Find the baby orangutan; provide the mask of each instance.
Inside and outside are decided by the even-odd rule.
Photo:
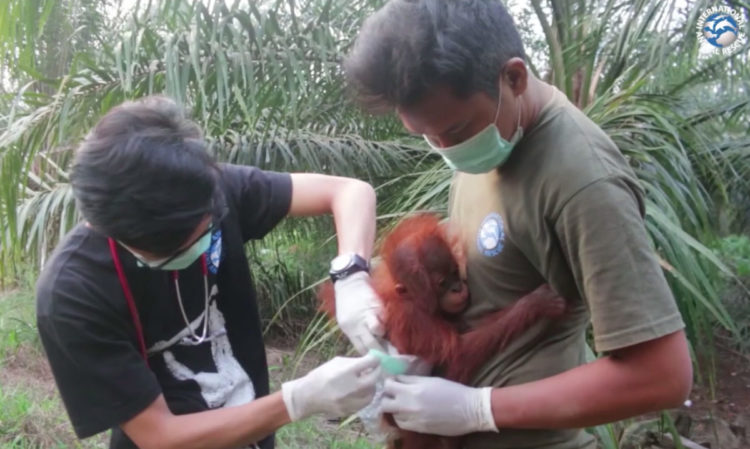
[[[450,237],[435,215],[420,214],[402,220],[385,238],[380,252],[382,260],[372,273],[373,286],[383,303],[382,318],[387,340],[402,354],[414,355],[434,366],[434,374],[466,385],[477,369],[493,355],[501,351],[516,337],[543,318],[561,317],[565,310],[565,301],[545,284],[505,308],[490,314],[476,327],[463,333],[459,329],[461,315],[469,305],[469,292],[460,265],[464,256],[456,237]],[[392,448],[413,449],[451,447],[458,443],[458,439],[400,431],[399,440],[390,443]],[[329,316],[336,317],[333,286],[329,283],[320,290],[321,307]]]

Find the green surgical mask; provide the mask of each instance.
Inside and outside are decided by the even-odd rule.
[[[517,128],[510,141],[502,138],[496,124],[500,109],[500,99],[494,121],[484,129],[472,137],[458,144],[444,148],[437,147],[426,135],[424,138],[433,150],[439,153],[451,168],[458,171],[475,174],[485,173],[500,166],[507,160],[516,144],[523,137],[523,130],[520,125],[520,108]]]
[[[146,260],[140,255],[131,250],[130,251],[142,265],[148,266],[150,268],[170,271],[181,270],[186,268],[193,264],[199,257],[209,249],[211,242],[212,232],[206,232],[205,235],[198,240],[192,245],[178,256],[171,260],[169,258],[153,261]],[[170,260],[165,264],[164,262]]]

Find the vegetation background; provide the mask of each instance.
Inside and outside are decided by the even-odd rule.
[[[104,447],[104,437],[79,443],[73,438],[44,361],[35,328],[33,286],[40,267],[64,234],[80,220],[67,179],[72,152],[95,122],[112,107],[124,101],[156,93],[167,94],[185,105],[204,129],[215,159],[280,171],[312,171],[364,178],[377,188],[380,231],[404,214],[419,208],[445,212],[450,173],[420,140],[410,137],[393,117],[373,118],[362,113],[349,101],[339,65],[364,18],[385,2],[375,0],[0,0],[0,446],[12,448]],[[713,50],[697,36],[699,14],[717,3],[700,0],[506,0],[526,43],[533,72],[555,85],[614,139],[633,167],[647,193],[647,225],[651,239],[687,323],[700,394],[711,404],[729,379],[721,364],[728,357],[746,357],[750,349],[750,301],[746,284],[750,276],[750,73],[747,41],[729,54]],[[313,292],[335,250],[330,218],[288,220],[264,241],[247,246],[262,303],[262,311],[276,383],[347,347],[335,329],[315,311]],[[279,433],[280,447],[377,448],[354,423],[333,423],[311,420],[286,428]],[[594,428],[604,447],[618,448],[625,422]],[[720,2],[740,12],[748,36],[748,2]],[[669,414],[660,421],[670,426]]]

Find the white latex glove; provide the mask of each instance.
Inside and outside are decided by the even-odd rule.
[[[383,305],[371,285],[369,275],[364,272],[358,272],[334,283],[335,292],[336,318],[340,328],[348,338],[359,353],[364,355],[370,349],[376,349],[386,352],[383,342],[379,340],[384,334],[384,329],[379,317]]]
[[[447,436],[457,436],[475,432],[492,431],[497,432],[491,408],[491,387],[481,388],[470,387],[441,378],[416,376],[400,376],[385,380],[382,412],[392,413],[398,426],[403,429],[423,433]]]
[[[292,421],[303,419],[315,413],[322,413],[332,417],[340,417],[352,414],[372,401],[375,391],[375,385],[381,373],[380,362],[374,355],[355,358],[337,357],[316,368],[303,377],[282,384],[282,396],[289,415]]]

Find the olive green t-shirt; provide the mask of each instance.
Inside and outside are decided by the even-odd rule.
[[[451,187],[450,214],[461,234],[467,255],[467,272],[471,304],[465,316],[471,326],[487,313],[504,307],[546,282],[568,301],[569,312],[562,320],[539,322],[487,362],[475,375],[472,385],[500,387],[529,382],[554,375],[585,363],[585,332],[589,319],[592,324],[596,351],[606,352],[660,337],[682,329],[684,324],[649,240],[644,223],[644,198],[635,176],[624,157],[608,136],[581,112],[560,91],[556,91],[501,169],[478,175],[457,173]],[[596,447],[592,437],[582,430],[535,430],[501,429],[499,433],[474,434],[467,437],[464,447],[470,449],[575,449]]]

